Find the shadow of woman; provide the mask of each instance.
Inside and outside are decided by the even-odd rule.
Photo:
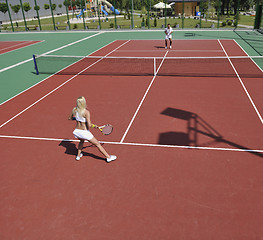
[[[60,142],[59,146],[61,146],[65,148],[65,154],[76,156],[77,154],[77,148],[75,143],[71,141],[69,141],[65,139]],[[91,153],[84,152],[82,151],[83,156],[86,156],[94,158],[100,160],[106,161],[106,159],[104,158]],[[90,145],[83,147],[83,149],[92,147],[96,147],[93,145]]]

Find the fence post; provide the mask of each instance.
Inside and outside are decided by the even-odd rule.
[[[200,13],[200,28],[202,27],[202,23],[201,22],[202,22],[201,18],[202,14],[202,6],[203,8],[202,0],[200,0],[200,11],[199,9]]]
[[[56,30],[56,27],[53,13],[52,4],[51,0],[49,0],[51,12],[53,23],[54,30]]]
[[[240,4],[240,0],[237,0],[237,10],[235,18],[236,18],[235,21],[236,21],[235,26],[236,28],[238,25],[239,11]]]
[[[217,15],[218,19],[217,24],[217,28],[219,28],[219,24],[221,24],[219,22],[220,18],[219,14],[220,16],[220,0],[218,0],[217,3]]]
[[[114,6],[114,15],[115,25],[115,29],[117,29],[117,24],[116,11],[116,0],[114,0],[113,4],[114,4],[113,8]]]
[[[23,5],[22,4],[22,0],[20,0],[20,4],[21,8],[24,21],[25,27],[25,31],[28,31],[27,25],[24,13]]]
[[[131,26],[132,30],[134,27],[134,22],[133,9],[134,5],[133,7],[133,0],[130,0],[131,16]]]
[[[259,0],[257,0],[256,5],[256,14],[254,24],[254,29],[259,29],[261,25],[262,15],[262,2],[261,5]]]
[[[8,8],[8,12],[11,24],[12,30],[14,33],[14,29],[12,20],[10,11],[9,7],[8,0],[6,0],[7,8]]]
[[[34,0],[35,4],[35,6],[37,14],[38,22],[39,22],[39,26],[40,30],[42,30],[41,25],[40,18],[39,17],[39,13],[37,8],[38,6],[36,2],[36,0]]]
[[[85,6],[85,0],[83,3],[83,0],[81,0],[81,8],[83,21],[83,25],[84,29],[86,29],[85,20],[85,15],[83,14],[85,14],[83,10],[84,10]]]
[[[97,3],[97,13],[99,21],[99,27],[101,30],[101,26],[100,15],[100,8],[98,2],[98,0],[96,1]]]
[[[183,1],[182,9],[183,7],[182,12],[182,28],[184,28],[184,0]]]
[[[147,10],[148,24],[148,29],[150,29],[150,1],[152,0],[147,0],[147,7],[148,5]]]
[[[165,29],[167,26],[167,10],[166,3],[167,5],[167,0],[165,0]]]
[[[69,27],[69,30],[71,30],[71,27],[68,13],[68,7],[69,5],[66,6],[65,4],[66,11],[67,17],[67,23]]]

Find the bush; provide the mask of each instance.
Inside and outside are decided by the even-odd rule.
[[[157,18],[155,16],[154,21],[154,27],[157,27]]]
[[[114,24],[112,23],[110,23],[110,28],[114,28]]]
[[[76,25],[75,23],[73,26],[73,29],[77,29],[78,27],[77,23]]]
[[[229,27],[230,26],[232,25],[232,21],[228,21],[227,23]]]
[[[147,28],[149,26],[149,22],[147,17],[146,19],[146,24]]]
[[[222,25],[223,27],[226,26],[226,22],[222,22]]]
[[[236,19],[234,22],[234,27],[237,27],[237,23],[238,24]]]

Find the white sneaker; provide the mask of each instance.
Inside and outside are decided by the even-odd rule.
[[[117,159],[118,158],[114,155],[110,155],[110,158],[107,158],[107,163],[108,163]]]
[[[167,47],[164,48],[167,49]]]
[[[172,47],[173,46],[170,46],[170,50]]]
[[[83,155],[81,152],[80,156],[77,156],[76,159],[78,162],[80,159]]]

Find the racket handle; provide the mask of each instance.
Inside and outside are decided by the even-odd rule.
[[[98,125],[92,124],[91,123],[91,128],[96,128],[97,126]]]

